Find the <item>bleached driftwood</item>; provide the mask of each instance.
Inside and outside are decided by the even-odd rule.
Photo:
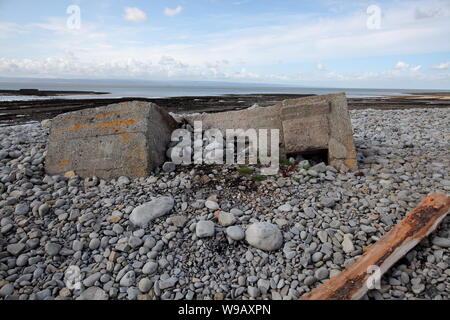
[[[371,272],[378,267],[380,277],[383,274],[420,242],[424,238],[434,231],[447,214],[450,207],[450,197],[443,194],[432,194],[427,197],[398,224],[378,241],[374,244],[354,263],[339,274],[310,292],[302,296],[299,300],[356,300],[361,298],[369,290],[368,281],[372,274]]]

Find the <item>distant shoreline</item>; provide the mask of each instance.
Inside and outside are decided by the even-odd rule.
[[[313,94],[226,94],[211,96],[186,96],[162,98],[146,98],[138,97],[116,98],[103,97],[93,98],[67,99],[61,98],[33,100],[0,101],[0,126],[14,125],[54,118],[59,114],[83,109],[136,100],[152,102],[164,108],[169,112],[178,113],[213,112],[220,112],[245,109],[256,104],[262,107],[273,105],[284,100],[304,97]],[[450,108],[450,93],[445,93],[439,96],[435,93],[431,95],[425,94],[419,95],[372,97],[348,98],[349,110],[369,109],[388,110],[395,110],[421,108]]]
[[[17,90],[0,90],[0,95],[3,96],[58,96],[81,95],[94,95],[111,94],[108,92],[86,91],[72,91],[50,90],[28,89],[19,89]]]

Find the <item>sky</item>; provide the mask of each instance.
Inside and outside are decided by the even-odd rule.
[[[450,89],[450,0],[405,1],[401,0],[377,1],[353,0],[153,0],[39,0],[0,0],[0,77],[88,79],[171,80],[219,81],[285,84],[300,86],[379,88],[401,88]]]

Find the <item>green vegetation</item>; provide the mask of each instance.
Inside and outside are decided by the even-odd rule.
[[[254,170],[251,168],[244,166],[240,166],[237,170],[240,174],[244,175],[248,175],[252,174]]]
[[[260,182],[266,180],[266,177],[261,175],[254,175],[253,177],[252,175],[252,180],[256,182]]]
[[[280,158],[279,163],[280,161],[280,165],[287,166],[293,165],[292,164],[288,159],[284,158]]]

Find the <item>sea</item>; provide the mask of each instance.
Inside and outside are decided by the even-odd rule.
[[[86,91],[107,92],[107,94],[95,95],[75,95],[53,96],[4,96],[0,95],[0,101],[51,99],[57,98],[68,99],[123,98],[131,97],[154,98],[179,97],[192,96],[218,96],[230,94],[236,94],[240,95],[247,94],[325,94],[345,92],[348,98],[369,97],[399,96],[422,92],[439,92],[439,90],[426,90],[362,88],[328,88],[284,86],[253,84],[213,83],[182,83],[178,82],[156,83],[95,83],[91,82],[81,83],[54,81],[18,82],[4,81],[0,81],[0,90],[8,90],[31,89],[63,91]]]

